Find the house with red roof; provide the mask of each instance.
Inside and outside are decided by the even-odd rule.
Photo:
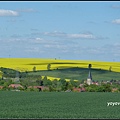
[[[79,88],[75,88],[74,86],[73,91],[74,92],[85,92],[86,91],[84,87]]]
[[[0,89],[4,88],[2,87],[4,86],[0,86]]]
[[[23,88],[23,86],[19,84],[10,84],[9,87],[15,88],[19,88],[19,87]]]

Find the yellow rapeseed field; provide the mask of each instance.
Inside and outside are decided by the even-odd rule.
[[[47,76],[47,80],[48,79],[52,81],[56,79],[56,80],[60,80],[60,78]],[[69,82],[70,80],[71,79],[66,79],[68,78],[64,79]],[[44,77],[45,76],[42,76],[42,80]],[[74,80],[77,81],[79,80]]]
[[[50,59],[33,58],[0,58],[0,67],[10,68],[13,69],[18,70],[22,72],[23,71],[33,71],[33,67],[36,67],[36,70],[47,70],[47,66],[50,62],[51,66],[51,69],[55,69],[59,68],[57,69],[72,67],[79,67],[88,68],[88,64],[92,64],[92,68],[102,69],[105,70],[109,70],[109,69],[111,65],[111,70],[116,72],[120,72],[120,62],[110,62],[96,61],[80,60],[70,60]]]
[[[50,81],[57,80],[59,81],[61,79],[56,77],[47,76],[47,79],[52,80]],[[65,80],[68,82],[71,80],[66,78]],[[46,76],[42,76],[42,80],[44,77]],[[74,80],[76,82],[79,80]]]

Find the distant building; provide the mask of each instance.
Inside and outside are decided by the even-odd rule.
[[[73,92],[81,92],[81,88],[78,88],[74,87],[73,90]]]
[[[112,92],[118,92],[119,91],[118,88],[112,88]]]
[[[19,88],[19,87],[23,88],[23,86],[19,84],[12,84],[8,86],[14,88]]]
[[[0,89],[3,89],[3,86],[0,86]]]
[[[73,90],[73,92],[85,92],[86,91],[84,87],[78,88],[74,87]]]
[[[92,84],[92,76],[90,68],[89,67],[89,72],[87,80],[87,84],[89,85]]]
[[[83,87],[83,84],[81,84],[78,86]]]
[[[99,85],[99,83],[97,82],[92,82],[92,84]]]

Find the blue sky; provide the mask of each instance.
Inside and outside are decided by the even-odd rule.
[[[100,1],[80,2],[81,1],[76,2],[72,1],[72,2],[67,1],[62,2],[62,1],[57,2],[53,1],[48,2],[32,1],[33,2],[28,1],[24,2],[20,1],[14,2],[0,2],[0,58],[9,58],[7,57],[16,58],[55,58],[59,59],[82,60],[86,60],[109,61],[120,61],[120,1],[113,2],[115,1],[109,1],[105,2]]]

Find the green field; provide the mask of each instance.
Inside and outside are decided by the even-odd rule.
[[[119,113],[120,109],[120,105],[112,106],[107,106],[107,102],[120,102],[120,94],[118,93],[114,93],[104,92],[106,93],[84,92],[79,93],[77,92],[25,92],[7,91],[0,91],[0,118],[120,118],[120,114]]]
[[[35,72],[29,72],[28,75],[32,75],[33,76],[37,75],[48,76],[60,78],[64,79],[79,80],[86,80],[88,76],[88,72],[89,72],[88,68],[66,68],[62,69],[48,71],[46,70],[41,71],[43,70]],[[105,81],[114,79],[112,80],[120,80],[120,72],[111,72],[107,70],[91,69],[92,76],[93,80],[97,81],[101,81],[103,80]]]

